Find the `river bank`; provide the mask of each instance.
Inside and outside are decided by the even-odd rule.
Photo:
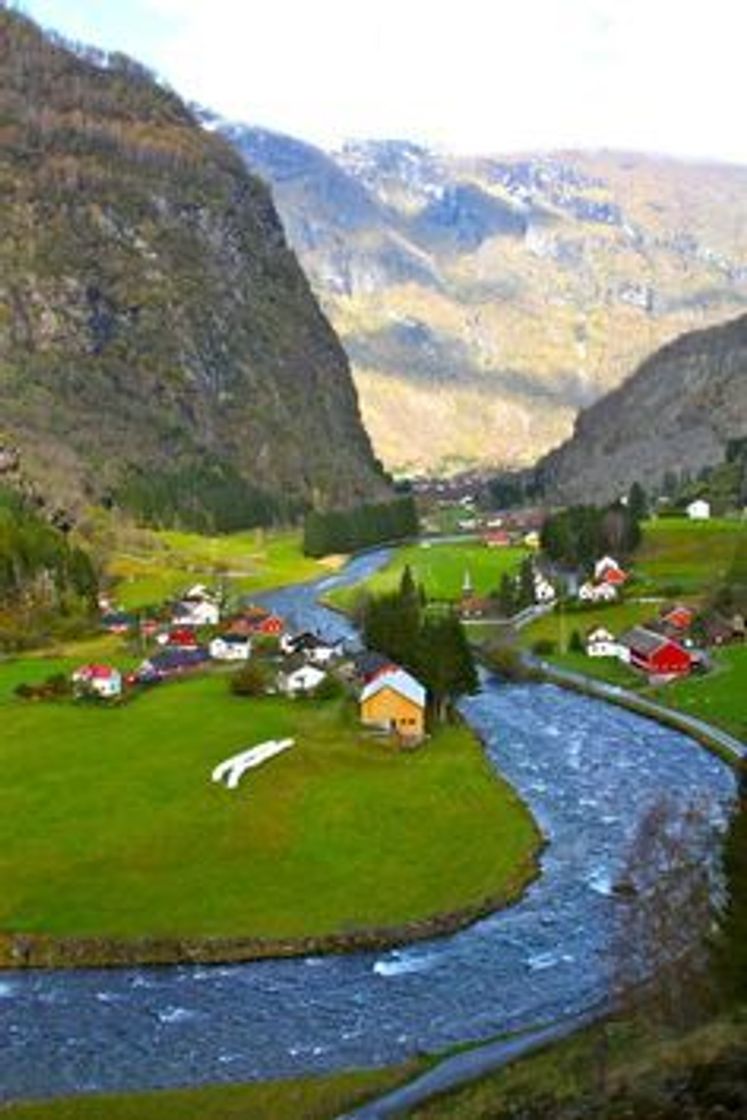
[[[490,763],[525,800],[549,843],[541,855],[542,873],[515,904],[450,935],[392,950],[229,965],[93,970],[21,970],[0,976],[0,1030],[7,1042],[0,1052],[0,1084],[7,1099],[300,1076],[353,1067],[392,1065],[416,1053],[440,1051],[582,1014],[604,998],[606,945],[615,905],[612,887],[622,855],[642,815],[657,797],[686,798],[697,788],[709,807],[715,828],[724,821],[735,789],[732,771],[686,736],[623,709],[546,683],[504,684],[486,675],[481,693],[462,702],[462,714],[484,743]],[[265,600],[298,627],[353,640],[350,623],[317,604],[320,584],[274,593]],[[348,577],[359,580],[376,557],[352,562]],[[458,783],[448,790],[454,800],[461,798]]]

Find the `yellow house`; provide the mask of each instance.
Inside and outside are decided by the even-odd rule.
[[[425,731],[426,690],[416,679],[402,669],[397,669],[381,673],[366,685],[360,697],[360,716],[362,724],[388,729],[404,738],[421,739]]]

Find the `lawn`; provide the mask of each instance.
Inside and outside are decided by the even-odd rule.
[[[115,583],[115,598],[127,609],[136,609],[158,603],[181,592],[192,582],[225,580],[234,591],[246,594],[324,575],[329,569],[323,564],[302,554],[300,533],[253,530],[234,534],[213,537],[174,531],[139,531],[112,553],[108,563],[108,574]]]
[[[645,593],[661,593],[670,598],[683,597],[690,599],[701,595],[722,582],[731,565],[738,543],[747,533],[747,522],[731,519],[716,519],[700,522],[683,519],[660,518],[645,523],[643,541],[634,559],[634,572],[636,579],[636,590]]]
[[[392,590],[399,584],[405,566],[409,565],[416,580],[424,586],[430,600],[455,601],[460,598],[466,573],[468,573],[475,593],[480,597],[498,589],[503,573],[515,573],[528,550],[520,547],[490,548],[480,541],[466,541],[439,543],[424,541],[397,549],[388,564],[363,583],[331,592],[329,598],[332,603],[344,609],[351,607],[362,592],[380,593]]]
[[[712,671],[702,676],[694,675],[682,680],[673,682],[662,689],[648,689],[648,694],[672,707],[722,727],[747,743],[747,645],[736,645],[718,651],[715,655],[715,665]]]
[[[406,1066],[372,1071],[350,1072],[322,1077],[237,1085],[208,1086],[196,1089],[109,1095],[98,1094],[0,1106],[0,1113],[5,1120],[106,1120],[231,1120],[328,1120],[376,1095],[385,1093],[417,1071],[416,1062]]]
[[[473,736],[461,724],[444,728],[420,751],[401,754],[360,734],[354,710],[341,701],[293,703],[280,698],[246,699],[230,696],[224,675],[211,674],[155,688],[120,708],[103,708],[66,702],[27,702],[9,695],[13,683],[64,665],[32,659],[0,665],[3,782],[0,791],[0,929],[5,931],[132,938],[140,935],[252,937],[317,936],[418,919],[509,894],[531,874],[538,833],[527,811],[510,788],[496,777]],[[234,794],[208,781],[216,762],[265,738],[295,737],[296,747],[254,772]]]

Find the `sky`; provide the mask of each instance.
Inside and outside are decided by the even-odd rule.
[[[482,154],[571,147],[620,148],[747,163],[747,130],[743,126],[746,93],[744,52],[747,45],[747,0],[68,0],[25,0],[17,6],[41,23],[75,39],[132,54],[179,92],[231,119],[282,131],[332,149],[350,138],[405,138],[455,152]]]

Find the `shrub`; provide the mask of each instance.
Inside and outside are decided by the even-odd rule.
[[[335,677],[328,675],[320,683],[313,692],[314,698],[320,700],[327,701],[340,698],[344,692],[344,688],[341,682]]]
[[[260,665],[253,661],[249,661],[239,669],[231,675],[229,683],[230,690],[234,695],[255,697],[264,695],[267,687],[266,673]]]
[[[540,638],[535,641],[532,646],[533,653],[540,656],[545,656],[553,654],[556,649],[556,643],[554,640],[546,638]]]
[[[583,653],[585,647],[580,632],[576,629],[574,629],[571,635],[569,643],[569,651],[576,653]]]

